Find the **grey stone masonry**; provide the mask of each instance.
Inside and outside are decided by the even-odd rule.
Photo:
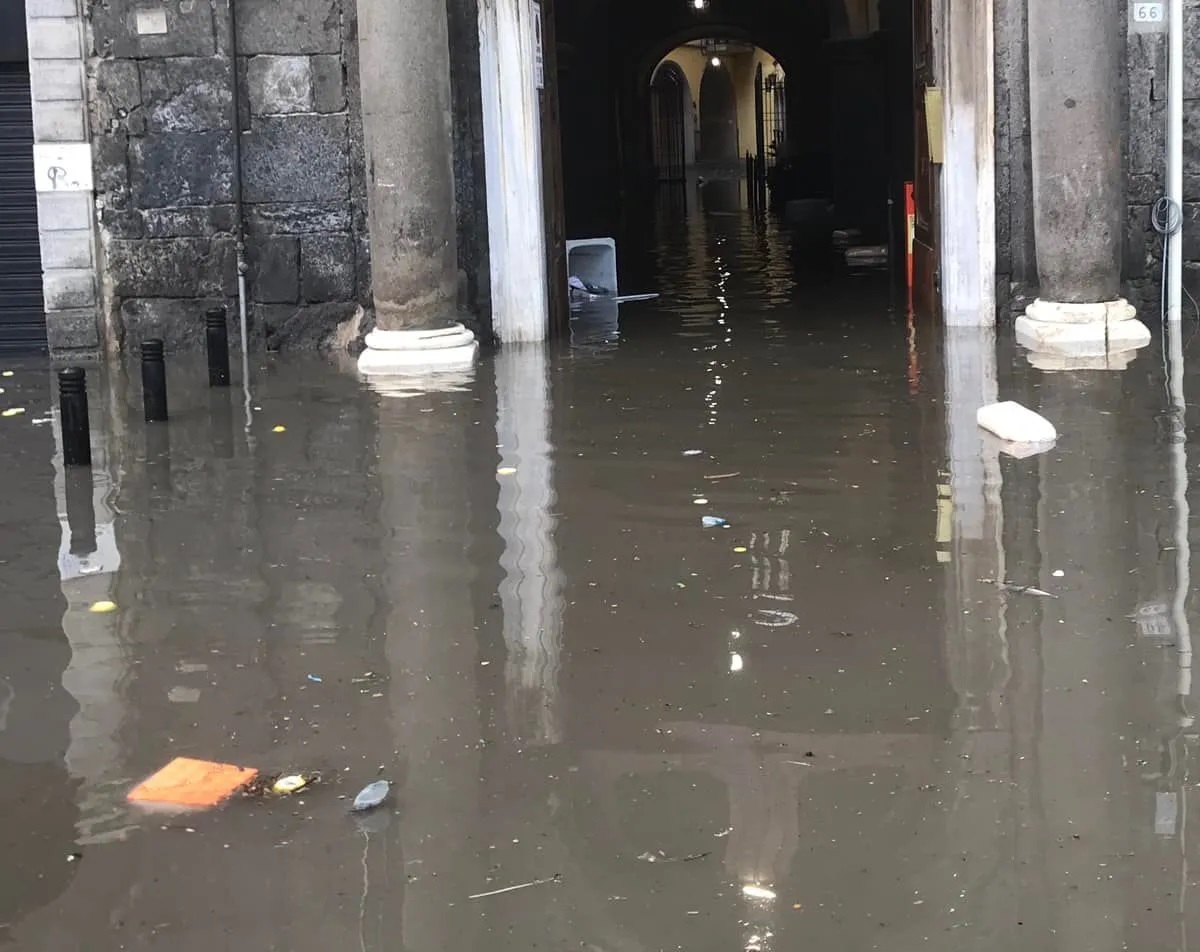
[[[1159,317],[1162,270],[1162,238],[1152,227],[1152,207],[1164,193],[1167,71],[1165,34],[1129,34],[1127,49],[1128,74],[1126,171],[1127,175],[1126,214],[1124,225],[1124,276],[1127,293],[1147,320]],[[1184,193],[1183,224],[1184,283],[1193,300],[1200,300],[1200,0],[1184,0]],[[1184,296],[1185,315],[1200,316]]]
[[[73,165],[72,173],[82,168],[85,177],[72,176],[72,183],[61,187],[58,180],[37,180],[39,229],[48,340],[55,351],[96,351],[100,345],[97,312],[95,218],[90,184],[86,179],[89,134],[84,83],[84,26],[75,0],[43,0],[25,3],[32,98],[36,167],[43,168],[42,157],[54,166]]]
[[[355,0],[234,0],[236,56],[232,55],[230,5],[226,0],[108,0],[90,5],[87,120],[92,130],[96,212],[104,255],[101,303],[112,346],[128,348],[150,336],[163,336],[170,347],[195,347],[203,340],[203,311],[217,302],[236,314],[238,227],[244,228],[250,320],[255,343],[269,347],[316,346],[369,301],[369,288],[361,277],[366,270],[365,192],[357,90]],[[79,247],[64,245],[61,253],[77,255]],[[48,115],[46,122],[66,122],[68,118]],[[44,44],[61,42],[48,32]]]

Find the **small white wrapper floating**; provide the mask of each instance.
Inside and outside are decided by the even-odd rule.
[[[1038,414],[1013,401],[1006,401],[979,408],[977,415],[978,425],[1004,441],[1021,444],[1038,444],[1053,443],[1057,438],[1057,432],[1053,424]]]

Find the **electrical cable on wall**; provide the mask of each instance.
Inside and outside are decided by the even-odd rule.
[[[1151,223],[1154,229],[1163,239],[1161,260],[1162,266],[1160,304],[1162,318],[1165,324],[1167,313],[1168,272],[1168,246],[1171,237],[1179,232],[1183,222],[1182,209],[1171,197],[1163,196],[1158,199],[1152,208]],[[1196,310],[1197,318],[1200,319],[1200,305],[1184,285],[1182,289]]]

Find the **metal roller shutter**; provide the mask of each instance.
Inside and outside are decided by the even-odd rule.
[[[0,353],[34,352],[46,350],[46,327],[43,300],[36,195],[33,172],[33,135],[30,88],[27,63],[0,63]]]

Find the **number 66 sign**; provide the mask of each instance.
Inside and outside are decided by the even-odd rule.
[[[1131,7],[1132,28],[1134,32],[1160,32],[1166,28],[1166,6],[1163,0],[1133,0]]]

